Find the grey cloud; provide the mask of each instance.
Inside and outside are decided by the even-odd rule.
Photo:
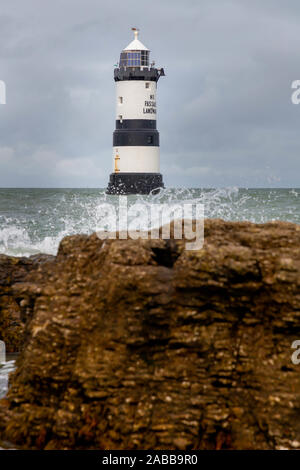
[[[145,1],[54,0],[50,2],[12,0],[1,5],[0,28],[0,79],[7,83],[7,105],[0,105],[0,186],[63,186],[106,187],[111,167],[111,150],[115,103],[113,69],[121,51],[131,40],[130,26],[140,26],[142,40],[151,50],[156,63],[165,67],[167,76],[160,80],[158,94],[158,125],[161,136],[161,164],[167,184],[171,186],[299,186],[299,145],[300,106],[291,105],[291,82],[300,77],[297,53],[300,47],[299,23],[300,5],[298,1],[256,0],[221,0],[217,2],[193,0],[154,0],[150,3]]]

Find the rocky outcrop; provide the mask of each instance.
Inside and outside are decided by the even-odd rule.
[[[13,287],[16,283],[24,281],[29,273],[36,270],[38,266],[46,261],[53,260],[55,257],[48,255],[35,255],[29,258],[23,257],[12,257],[0,254],[0,339],[6,343],[7,352],[17,352],[20,348],[23,341],[23,331],[24,327],[21,318],[22,306],[19,305],[18,298],[14,296]]]
[[[56,262],[38,269],[25,284],[20,283],[14,289],[15,295],[23,304],[27,317],[25,346],[18,359],[7,398],[0,403],[0,425],[2,438],[25,448],[66,449],[72,448],[123,449],[263,449],[300,448],[299,410],[300,406],[300,367],[291,362],[291,343],[300,336],[300,226],[278,222],[260,225],[207,220],[205,224],[205,243],[202,250],[186,251],[182,240],[99,240],[96,235],[67,237],[61,243]]]

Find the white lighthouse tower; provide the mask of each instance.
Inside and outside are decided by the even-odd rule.
[[[134,40],[121,52],[120,61],[114,72],[114,79],[116,83],[116,129],[113,135],[113,169],[107,189],[107,194],[147,194],[156,189],[164,187],[162,177],[160,173],[159,134],[156,128],[156,118],[157,114],[156,99],[157,83],[160,77],[165,75],[164,70],[155,68],[153,61],[150,66],[149,61],[150,52],[138,39],[139,30],[132,28],[134,32]]]

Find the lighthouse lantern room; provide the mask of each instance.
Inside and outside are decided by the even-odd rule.
[[[159,136],[156,126],[157,109],[156,100],[157,83],[160,77],[165,75],[163,69],[155,68],[154,62],[150,63],[150,52],[138,39],[139,30],[132,28],[134,32],[134,39],[121,53],[119,62],[114,71],[114,79],[116,83],[116,128],[113,135],[113,172],[110,176],[107,192],[109,194],[147,194],[164,187],[162,177],[160,173]]]

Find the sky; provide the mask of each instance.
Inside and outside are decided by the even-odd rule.
[[[300,78],[300,0],[109,0],[43,0],[0,0],[0,79],[6,83],[6,104],[0,104],[0,187],[106,187],[112,166],[112,135],[115,125],[115,85],[112,72],[121,52],[133,38],[131,27],[140,28],[140,39],[151,51],[151,57],[167,74],[158,81],[158,129],[160,133],[161,168],[166,186],[189,187],[300,187],[300,106],[291,102],[291,83]]]

